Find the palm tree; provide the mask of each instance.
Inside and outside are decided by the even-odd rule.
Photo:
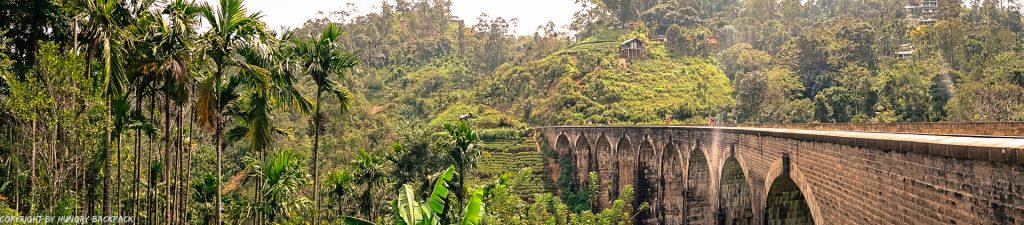
[[[191,93],[188,89],[193,81],[191,70],[194,48],[193,46],[196,40],[200,9],[194,2],[183,0],[170,0],[160,12],[161,15],[157,21],[156,43],[155,50],[157,70],[159,77],[163,79],[164,113],[164,137],[165,141],[164,160],[168,166],[162,175],[167,182],[165,191],[168,196],[166,203],[166,216],[169,223],[174,221],[174,204],[178,201],[180,189],[177,185],[177,176],[172,176],[172,172],[176,174],[180,169],[179,160],[172,159],[172,139],[174,135],[171,128],[171,102],[173,102],[176,109],[182,109],[187,102]],[[174,133],[178,133],[182,130],[180,120],[183,110],[175,110],[178,118],[178,127]],[[180,134],[176,143],[182,143]],[[181,154],[175,154],[179,159]]]
[[[135,177],[132,190],[134,202],[133,215],[138,216],[138,189],[141,160],[141,130],[146,129],[150,138],[155,135],[154,124],[147,120],[141,111],[143,107],[142,99],[146,97],[155,98],[158,94],[162,94],[164,119],[163,124],[164,151],[162,159],[164,167],[160,180],[167,181],[163,191],[167,194],[163,213],[168,223],[175,219],[174,205],[182,196],[179,180],[180,160],[172,159],[172,150],[178,159],[182,157],[177,148],[172,148],[172,143],[183,143],[181,122],[184,106],[188,101],[191,92],[188,87],[193,86],[192,67],[197,37],[199,7],[190,0],[167,0],[161,8],[139,14],[137,21],[123,30],[135,38],[131,45],[124,48],[128,51],[125,69],[129,83],[135,94],[135,110],[131,115],[136,131]],[[174,123],[170,121],[173,116],[178,121],[177,129],[172,129]],[[148,199],[153,202],[152,192]],[[171,110],[172,101],[175,110]],[[156,106],[151,102],[151,107]]]
[[[375,218],[376,201],[374,193],[378,191],[379,187],[385,183],[386,179],[386,175],[384,166],[385,158],[368,152],[364,150],[359,150],[357,157],[352,163],[354,171],[354,182],[363,186],[363,190],[360,196],[360,202],[359,207],[362,214],[371,218]]]
[[[123,79],[114,76],[120,74],[114,72],[113,57],[111,44],[112,40],[117,33],[125,24],[122,19],[125,11],[124,5],[119,0],[82,0],[77,2],[82,11],[81,17],[85,17],[84,21],[88,21],[85,37],[88,43],[86,53],[86,76],[92,76],[92,62],[97,48],[102,48],[103,68],[102,78],[103,82],[102,90],[107,99],[106,104],[111,107],[111,97],[120,89]],[[109,185],[112,181],[109,175],[110,154],[101,154],[106,158],[103,169],[107,175],[103,183],[104,187],[103,215],[110,215],[110,204],[111,198]],[[113,130],[112,117],[112,110],[108,110],[106,136],[104,143],[104,151],[110,151]]]
[[[202,181],[191,184],[191,193],[193,193],[194,197],[196,211],[200,214],[198,217],[202,224],[211,224],[216,219],[215,212],[216,208],[215,203],[217,195],[219,182],[215,175],[208,173],[201,177]]]
[[[336,75],[339,80],[343,80],[345,71],[355,67],[358,63],[358,59],[354,55],[344,51],[340,42],[341,33],[340,28],[333,24],[329,24],[323,30],[319,36],[299,43],[296,47],[296,51],[302,58],[301,66],[304,71],[317,86],[313,120],[313,160],[314,198],[315,205],[314,224],[319,224],[319,212],[320,208],[318,167],[319,161],[319,138],[322,128],[321,97],[323,92],[329,92],[335,94],[339,101],[340,110],[345,113],[350,105],[350,98],[348,90],[329,78]]]
[[[449,156],[453,159],[454,165],[458,170],[458,183],[456,193],[457,197],[461,200],[465,199],[467,189],[464,182],[467,170],[476,167],[476,160],[480,153],[476,148],[476,144],[480,139],[474,132],[466,120],[460,120],[454,124],[448,123],[444,124],[444,128],[452,139],[450,145]]]
[[[238,101],[237,105],[232,103],[230,111],[238,113],[233,116],[238,119],[239,125],[231,129],[226,137],[230,140],[245,140],[248,150],[253,151],[261,155],[272,146],[272,133],[283,133],[276,129],[270,117],[271,111],[277,107],[287,107],[295,109],[302,113],[309,112],[310,104],[299,92],[294,84],[295,77],[289,58],[284,48],[276,48],[259,43],[251,42],[237,49],[236,52],[243,66],[238,70],[238,74],[223,90],[227,97],[221,101],[227,103]]]
[[[335,204],[337,215],[343,215],[345,207],[345,199],[354,191],[352,174],[347,170],[343,169],[339,169],[328,174],[325,183],[329,188],[328,196]]]
[[[289,55],[289,47],[273,46],[277,43],[271,42],[266,44],[255,41],[251,41],[242,44],[236,49],[235,53],[239,67],[236,74],[221,91],[221,103],[228,107],[225,112],[233,113],[232,117],[236,119],[237,125],[229,130],[225,136],[228,142],[243,141],[247,150],[253,152],[258,155],[260,160],[265,160],[265,154],[273,145],[273,133],[283,134],[284,132],[277,129],[271,117],[271,112],[279,107],[286,107],[295,109],[301,113],[307,113],[311,107],[309,101],[299,93],[295,86],[295,66]],[[258,204],[262,204],[264,194],[260,193],[265,190],[261,180],[256,188],[254,200]],[[264,219],[263,215],[259,215],[254,219]]]
[[[156,128],[151,115],[148,119],[143,112],[145,108],[143,100],[155,93],[155,78],[157,61],[153,49],[153,34],[155,17],[151,14],[141,17],[136,23],[125,29],[139,40],[124,49],[128,52],[127,62],[125,70],[130,89],[134,92],[134,105],[127,122],[131,128],[135,130],[135,140],[132,191],[132,214],[135,218],[139,218],[138,211],[140,205],[138,187],[141,183],[142,165],[142,138],[144,134],[150,138],[156,136]]]
[[[259,163],[251,163],[249,169],[252,174],[262,180],[262,200],[256,207],[258,211],[264,213],[268,220],[264,223],[277,223],[286,222],[290,219],[300,215],[300,212],[307,208],[311,202],[301,194],[301,190],[309,184],[308,174],[306,174],[300,157],[290,150],[282,150],[275,157],[263,160]]]
[[[92,76],[92,60],[98,54],[103,60],[103,71],[100,75],[102,82],[102,93],[105,98],[107,107],[105,151],[111,151],[114,134],[119,132],[114,131],[115,124],[113,116],[115,108],[114,102],[117,96],[123,96],[127,87],[125,74],[123,67],[126,63],[126,48],[120,48],[116,46],[130,46],[136,37],[128,32],[124,32],[125,28],[134,25],[141,18],[145,18],[147,11],[152,4],[152,0],[133,1],[115,0],[80,0],[74,3],[82,10],[77,20],[86,21],[85,39],[88,43],[86,54],[86,76]],[[112,181],[110,170],[111,159],[108,154],[103,154],[105,158],[104,168],[106,176],[104,184],[104,202],[103,207],[105,215],[111,215],[111,204],[112,200],[109,186]]]
[[[225,103],[221,96],[230,92],[224,92],[224,78],[231,75],[227,69],[238,64],[233,56],[239,43],[254,40],[265,32],[264,26],[258,19],[262,16],[258,13],[249,14],[242,4],[242,0],[219,0],[219,7],[215,9],[208,4],[204,5],[201,10],[203,17],[210,24],[210,29],[206,34],[206,38],[210,45],[206,54],[212,59],[215,65],[213,77],[208,77],[202,82],[199,102],[196,110],[201,123],[206,127],[214,129],[214,138],[213,143],[216,149],[217,173],[216,177],[218,186],[216,201],[216,220],[219,225],[222,221],[220,213],[223,209],[221,202],[222,196],[220,189],[223,175],[222,171],[223,151],[222,141],[223,129],[223,111]]]

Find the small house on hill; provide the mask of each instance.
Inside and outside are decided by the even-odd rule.
[[[645,42],[637,38],[633,38],[622,43],[619,47],[619,57],[629,60],[642,58],[646,57]]]
[[[899,45],[899,50],[895,52],[895,55],[897,59],[906,59],[912,57],[915,51],[914,50],[912,45],[908,44],[903,44]]]

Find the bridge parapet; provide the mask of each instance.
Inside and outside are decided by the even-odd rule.
[[[662,132],[672,130],[688,130],[710,132],[720,132],[774,137],[805,141],[820,142],[875,149],[887,151],[907,152],[963,159],[1024,164],[1024,137],[959,135],[946,135],[870,132],[827,130],[811,130],[776,128],[742,127],[709,127],[687,126],[601,126],[597,127],[579,126],[559,126],[539,128],[545,135],[558,135],[551,131],[566,132],[605,132],[609,130],[618,130],[641,129],[656,132]],[[558,137],[548,136],[547,140],[554,140]],[[553,141],[550,146],[556,146]]]
[[[785,128],[790,129],[817,130],[831,130],[854,131],[896,133],[933,134],[947,135],[951,134],[968,135],[1011,136],[1024,136],[1024,122],[937,122],[935,123],[777,123],[755,124],[722,124],[722,126],[735,127]]]

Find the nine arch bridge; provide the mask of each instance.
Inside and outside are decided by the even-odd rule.
[[[579,188],[580,178],[594,171],[599,177],[599,207],[607,207],[626,184],[635,187],[634,206],[646,201],[651,208],[637,213],[636,224],[1024,224],[1024,123],[965,123],[789,125],[758,125],[758,127],[610,126],[587,127],[569,126],[539,128],[541,147],[557,153],[558,166],[552,166],[552,180],[568,179]],[[576,169],[574,175],[558,177],[561,172],[566,164]]]

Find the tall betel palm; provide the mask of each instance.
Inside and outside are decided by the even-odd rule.
[[[320,197],[318,165],[319,145],[318,145],[320,133],[322,129],[321,96],[323,92],[329,92],[335,94],[339,101],[340,111],[345,112],[350,105],[350,96],[347,89],[329,78],[336,75],[339,80],[343,80],[345,71],[355,67],[358,63],[357,57],[345,51],[340,43],[341,31],[335,24],[330,24],[323,29],[319,36],[299,43],[296,47],[297,54],[302,58],[301,67],[317,87],[314,110],[313,123],[313,131],[314,135],[313,146],[312,172],[314,180],[314,200],[315,204],[314,223],[319,225]]]
[[[284,131],[277,129],[270,113],[280,107],[287,107],[292,108],[303,114],[308,113],[311,107],[307,99],[300,95],[294,84],[294,74],[287,52],[278,46],[270,46],[259,43],[251,42],[236,51],[246,64],[221,92],[230,93],[220,102],[230,105],[228,112],[233,112],[237,125],[228,131],[226,138],[229,143],[237,141],[244,142],[247,150],[256,154],[260,160],[264,159],[267,151],[272,149],[274,140],[271,134],[284,134]],[[263,193],[265,184],[259,180],[253,196],[257,206],[273,200]],[[273,221],[273,213],[265,210],[255,210],[257,214],[248,217],[256,223],[266,220]],[[257,175],[257,179],[265,179]]]
[[[224,128],[223,115],[225,103],[221,99],[225,76],[230,76],[231,66],[245,64],[233,62],[239,59],[233,56],[241,43],[254,40],[265,34],[265,26],[259,21],[260,13],[249,14],[243,5],[241,0],[219,0],[219,7],[215,9],[208,4],[204,5],[202,9],[203,18],[210,24],[210,30],[205,34],[209,47],[206,54],[215,62],[214,74],[202,81],[200,96],[196,111],[201,123],[208,129],[212,128],[214,132],[214,138],[213,143],[216,149],[217,175],[216,220],[218,224],[222,223],[221,212],[223,211],[221,190],[223,173],[222,169],[223,151],[222,141]]]
[[[118,98],[124,94],[127,82],[123,71],[124,59],[124,49],[116,46],[128,46],[134,37],[127,32],[123,32],[124,28],[131,25],[145,13],[153,1],[151,0],[127,2],[123,0],[79,0],[74,3],[82,10],[77,16],[79,21],[87,21],[85,25],[84,37],[88,44],[86,52],[86,76],[92,76],[92,61],[97,54],[102,58],[103,70],[98,79],[103,81],[101,89],[106,101],[107,109],[106,122],[107,126],[104,144],[104,151],[111,152],[115,125],[113,117],[114,109],[114,99]],[[104,199],[103,207],[104,215],[112,215],[110,185],[113,181],[110,171],[111,154],[102,154],[105,158],[103,169],[105,178],[104,183]]]
[[[194,44],[197,38],[196,28],[198,28],[199,20],[198,16],[200,8],[190,0],[168,0],[157,16],[156,24],[152,41],[156,43],[153,47],[154,71],[157,76],[153,77],[163,82],[162,89],[164,100],[164,152],[163,160],[167,168],[162,175],[167,184],[164,188],[166,195],[164,215],[168,223],[173,223],[177,218],[176,208],[182,199],[179,189],[179,182],[177,174],[180,170],[180,162],[174,159],[173,155],[180,159],[181,155],[176,147],[172,147],[174,133],[182,131],[180,120],[177,129],[173,130],[171,120],[176,113],[180,117],[184,110],[172,110],[172,104],[175,109],[182,109],[189,100],[193,79],[190,68],[193,64]]]

